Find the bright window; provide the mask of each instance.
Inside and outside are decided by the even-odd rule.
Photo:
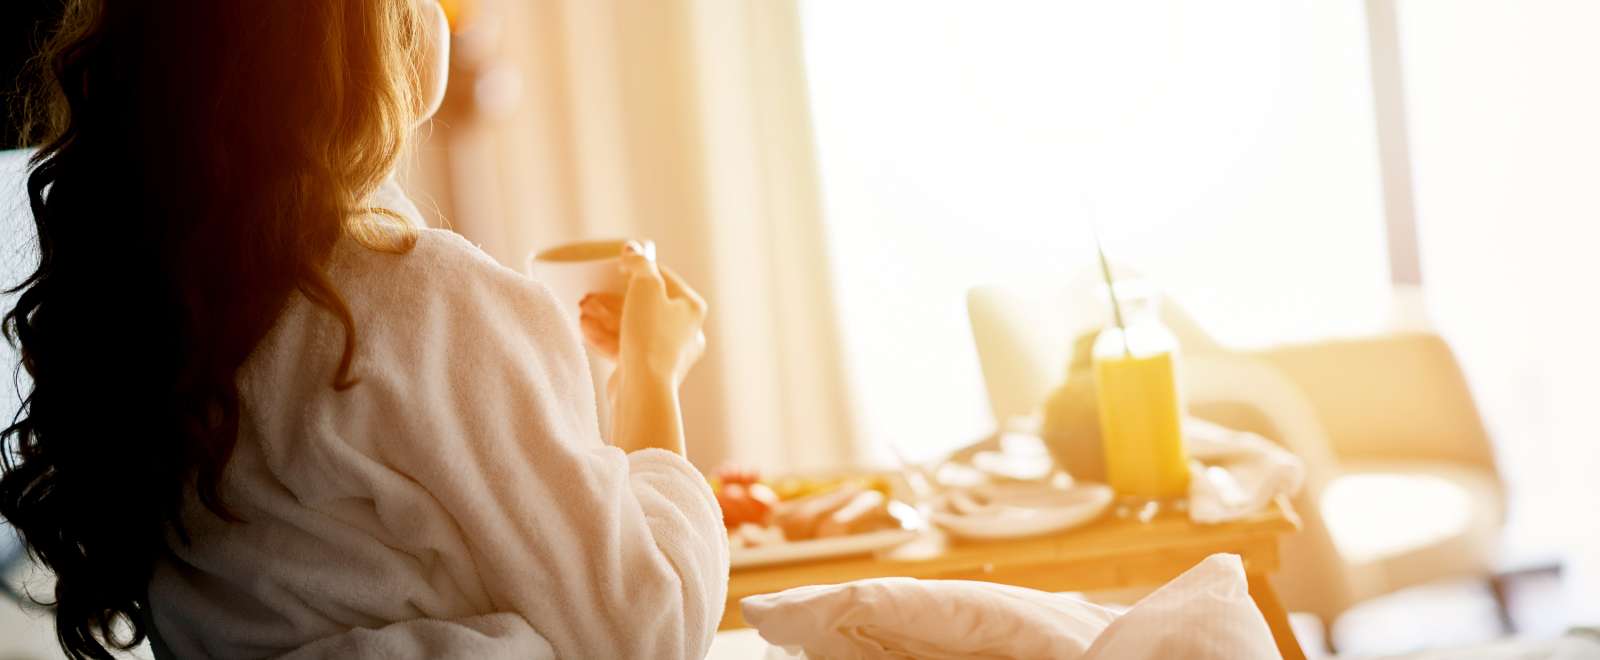
[[[971,2],[944,0],[851,2],[803,1],[806,55],[840,307],[866,434],[883,456],[891,440],[913,455],[929,455],[992,429],[964,307],[964,290],[982,282],[1014,282],[1035,288],[1063,282],[1092,263],[1091,231],[1082,209],[1091,204],[1111,256],[1150,275],[1224,341],[1249,344],[1362,330],[1380,321],[1388,301],[1387,269],[1363,15],[1361,3],[1255,1],[1222,3],[1145,0],[1129,2]]]
[[[1423,0],[1399,4],[1423,268],[1431,314],[1458,352],[1499,446],[1501,464],[1512,486],[1511,537],[1537,552],[1550,547],[1596,548],[1600,523],[1592,513],[1600,495],[1600,443],[1596,443],[1596,368],[1600,366],[1600,308],[1595,303],[1594,284],[1600,281],[1600,153],[1600,43],[1593,28],[1600,23],[1600,5],[1579,0],[1530,0],[1523,2]],[[1590,552],[1567,566],[1569,584],[1600,585],[1600,554]],[[1600,618],[1600,601],[1584,596],[1570,612],[1574,622]]]

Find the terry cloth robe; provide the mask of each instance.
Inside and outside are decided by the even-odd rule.
[[[592,386],[578,335],[544,286],[503,267],[457,235],[430,228],[407,255],[381,254],[344,239],[329,262],[329,274],[355,316],[357,347],[352,373],[360,382],[344,392],[330,387],[345,341],[337,318],[297,293],[239,373],[242,407],[238,443],[220,486],[225,505],[246,522],[225,523],[190,497],[182,514],[191,542],[169,535],[172,557],[158,564],[149,591],[159,641],[178,658],[702,658],[724,611],[729,558],[719,507],[705,479],[681,456],[658,448],[626,453],[601,441]]]

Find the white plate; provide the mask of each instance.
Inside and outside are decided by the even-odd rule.
[[[900,545],[914,539],[919,533],[913,529],[888,529],[878,531],[834,537],[779,543],[770,545],[742,548],[730,548],[731,567],[735,569],[755,567],[871,553]]]
[[[1006,539],[1040,535],[1068,530],[1095,521],[1109,509],[1114,499],[1111,489],[1103,484],[1081,483],[1064,489],[1041,485],[980,486],[969,491],[948,491],[935,500],[929,520],[953,535],[971,539]]]

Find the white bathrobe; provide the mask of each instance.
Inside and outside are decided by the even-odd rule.
[[[156,629],[177,657],[408,658],[698,658],[704,656],[723,612],[729,563],[719,508],[706,482],[682,456],[658,449],[625,454],[599,438],[591,384],[577,335],[545,287],[496,263],[454,233],[426,229],[409,255],[377,254],[346,241],[337,248],[329,270],[354,315],[359,340],[353,373],[361,382],[343,393],[330,388],[344,341],[336,318],[297,295],[242,369],[239,380],[243,406],[239,439],[221,487],[225,502],[246,523],[226,524],[192,501],[183,514],[193,543],[172,542],[174,558],[158,565],[150,589]]]

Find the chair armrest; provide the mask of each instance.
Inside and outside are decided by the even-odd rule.
[[[1271,365],[1260,359],[1240,354],[1217,353],[1213,354],[1185,356],[1182,368],[1183,384],[1191,413],[1217,423],[1257,433],[1272,439],[1305,461],[1307,470],[1307,491],[1314,493],[1339,473],[1338,460],[1331,447],[1329,437],[1314,407],[1299,387]]]

